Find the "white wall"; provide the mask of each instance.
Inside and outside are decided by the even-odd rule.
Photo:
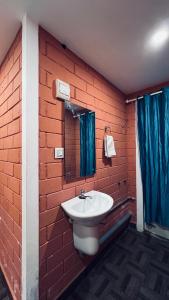
[[[135,117],[136,122],[135,124],[136,146],[136,194],[137,212],[137,230],[139,231],[143,231],[144,229],[144,220],[143,216],[144,212],[143,199],[143,192],[141,174],[140,157],[139,144],[138,135],[137,116],[137,100],[135,103],[135,112],[136,116]]]
[[[39,48],[38,25],[34,23],[25,14],[22,24],[22,300],[38,300],[39,280],[39,153],[39,147],[38,143],[39,135],[39,122],[38,115],[39,105],[38,100],[39,78]]]

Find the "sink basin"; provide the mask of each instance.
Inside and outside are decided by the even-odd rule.
[[[74,221],[83,224],[89,225],[98,224],[111,209],[113,205],[113,198],[108,195],[101,192],[95,191],[94,190],[89,192],[85,193],[86,196],[90,196],[85,199],[81,199],[78,197],[73,198],[61,204],[62,207],[68,216]]]
[[[108,195],[101,192],[95,191],[93,190],[84,194],[87,196],[90,196],[85,199],[81,199],[78,197],[73,198],[61,204],[63,209],[72,221],[73,225],[73,233],[74,245],[76,249],[85,254],[90,255],[94,255],[98,252],[99,248],[99,227],[98,225],[109,211],[110,211],[113,205],[113,199]]]

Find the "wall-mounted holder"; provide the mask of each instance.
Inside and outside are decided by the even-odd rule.
[[[106,126],[105,129],[105,134],[110,135],[112,132],[110,126]]]

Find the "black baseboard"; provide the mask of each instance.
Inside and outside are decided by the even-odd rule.
[[[131,228],[136,229],[136,224],[134,223],[130,223],[129,226]]]

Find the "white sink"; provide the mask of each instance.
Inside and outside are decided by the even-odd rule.
[[[74,244],[75,248],[79,250],[79,251],[88,255],[95,255],[99,249],[99,228],[98,224],[102,221],[105,216],[111,209],[113,205],[113,199],[108,195],[94,190],[89,192],[85,193],[85,196],[90,196],[85,199],[81,199],[78,197],[73,198],[61,204],[63,209],[72,221],[73,225],[73,234]]]
[[[90,225],[98,224],[111,209],[113,205],[113,198],[108,195],[104,193],[92,190],[92,191],[85,193],[85,196],[90,196],[85,199],[81,199],[78,197],[73,198],[61,204],[62,207],[66,213],[71,219],[77,223],[83,224],[87,226],[92,226]]]

